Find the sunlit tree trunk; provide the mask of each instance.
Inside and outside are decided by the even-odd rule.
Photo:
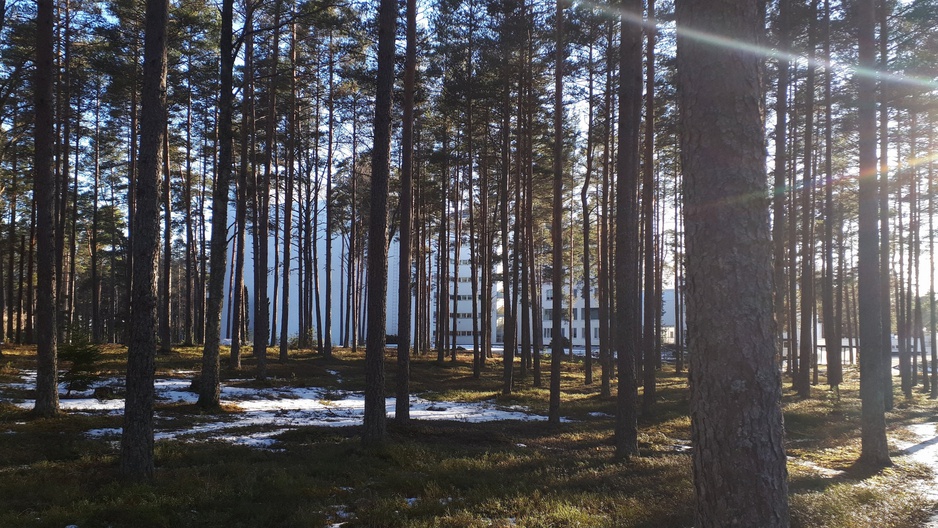
[[[786,527],[790,524],[781,407],[781,374],[775,358],[776,351],[772,291],[772,251],[769,223],[761,88],[762,57],[716,46],[679,34],[677,44],[677,82],[681,115],[685,215],[687,234],[687,315],[690,352],[691,420],[697,527],[738,526]],[[747,45],[763,40],[764,24],[758,1],[742,0],[718,4],[699,0],[680,0],[675,7],[678,26],[708,34],[717,34]]]
[[[815,273],[814,266],[815,258],[813,233],[814,217],[814,107],[816,68],[814,61],[816,45],[817,0],[811,0],[809,13],[807,79],[805,85],[805,119],[802,200],[800,300],[800,351],[799,368],[794,385],[801,398],[809,398],[811,393],[810,376],[812,368],[812,359],[816,351],[816,344],[814,340],[814,315],[816,302],[814,290]]]
[[[881,331],[877,334],[881,340],[880,352],[885,368],[876,370],[882,375],[884,407],[887,411],[893,409],[893,378],[891,369],[892,357],[892,315],[890,289],[890,230],[889,226],[890,210],[888,202],[889,196],[889,177],[888,164],[889,142],[888,126],[889,118],[887,95],[886,90],[880,90],[879,115],[879,183],[878,188],[879,238],[879,267],[880,309]],[[879,40],[880,69],[888,72],[888,3],[884,0],[870,0],[879,3],[869,8],[878,11],[880,31]],[[870,51],[869,60],[872,68],[876,49]],[[875,116],[869,126],[875,126]],[[870,155],[875,156],[875,149]]]
[[[585,384],[589,385],[593,383],[592,344],[591,326],[592,318],[592,309],[591,304],[593,287],[591,279],[591,242],[590,205],[589,196],[593,166],[594,103],[594,92],[593,34],[594,24],[590,23],[588,27],[588,55],[587,72],[588,78],[587,111],[586,153],[584,182],[581,191],[583,251],[582,259],[583,267],[584,327],[585,349],[584,358]]]
[[[163,246],[160,264],[158,291],[159,306],[158,312],[159,354],[170,354],[172,342],[170,317],[171,295],[172,243],[171,181],[170,162],[169,157],[168,122],[162,136],[162,156],[163,184],[160,190],[163,207]]]
[[[882,310],[888,310],[888,306],[882,306],[881,274],[879,256],[881,248],[877,223],[878,211],[875,126],[876,122],[875,81],[872,77],[857,74],[858,89],[859,165],[859,242],[858,288],[860,347],[861,449],[860,462],[875,468],[891,465],[886,435],[885,420],[884,379],[889,368],[882,351],[883,335],[888,329],[883,328]],[[860,68],[875,69],[874,14],[874,0],[859,0],[857,21]]]
[[[774,310],[778,328],[778,353],[781,358],[783,352],[782,335],[785,326],[781,324],[785,319],[785,301],[787,289],[785,285],[786,251],[785,239],[786,225],[787,176],[788,116],[788,96],[790,60],[783,52],[778,58],[778,77],[775,108],[776,120],[774,143],[775,151],[774,161],[773,216],[774,264],[775,301]],[[791,46],[789,24],[790,0],[779,0],[779,12],[777,21],[778,45],[781,51],[786,52]],[[794,354],[789,338],[788,355]],[[791,358],[789,357],[788,368],[791,368]]]
[[[831,388],[836,390],[842,381],[841,332],[840,308],[835,309],[834,286],[835,271],[839,269],[834,263],[834,226],[842,227],[835,213],[833,198],[833,129],[832,106],[832,72],[826,68],[824,84],[825,128],[824,146],[825,152],[824,172],[825,176],[825,190],[824,251],[825,273],[823,280],[823,313],[828,384]],[[830,61],[830,46],[831,42],[830,23],[830,0],[824,0],[824,59]]]
[[[655,76],[655,47],[656,31],[654,26],[648,26],[645,32],[647,36],[646,57],[645,102],[645,122],[643,142],[642,191],[642,211],[644,258],[643,311],[643,338],[642,343],[643,359],[643,385],[642,414],[646,416],[651,415],[656,397],[656,372],[657,364],[655,323],[657,319],[660,299],[655,293],[655,280],[657,275],[656,254],[654,239],[655,218],[654,144],[655,122],[654,118],[655,106],[654,92]],[[647,20],[655,20],[655,0],[647,0]]]

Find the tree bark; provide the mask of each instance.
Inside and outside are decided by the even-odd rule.
[[[412,245],[411,234],[413,222],[413,167],[414,99],[416,64],[416,0],[406,0],[406,52],[404,78],[403,111],[402,156],[400,208],[401,212],[400,227],[400,252],[398,302],[398,338],[395,419],[402,423],[409,420],[410,402],[410,363],[412,288]]]
[[[761,101],[761,56],[711,44],[679,33],[677,44],[677,82],[681,115],[686,230],[687,320],[690,354],[691,415],[697,527],[728,526],[788,527],[789,523],[786,461],[780,403],[782,378],[774,356],[776,351],[772,291],[772,249],[769,228],[767,183]],[[702,0],[681,0],[676,5],[677,26],[754,45],[763,39],[764,27],[758,1],[742,0],[714,5]]]
[[[325,299],[324,329],[320,329],[323,336],[323,356],[332,357],[332,288],[333,270],[332,266],[333,258],[333,206],[331,198],[332,194],[332,168],[334,121],[334,99],[333,95],[334,85],[334,51],[331,32],[329,42],[329,73],[328,120],[328,133],[326,179],[326,221],[325,234],[326,238]]]
[[[297,102],[297,48],[296,21],[291,23],[290,57],[291,61],[290,90],[290,110],[287,137],[287,170],[284,206],[284,223],[282,235],[283,243],[283,260],[282,283],[283,291],[281,301],[281,319],[279,345],[279,352],[281,363],[287,360],[289,346],[289,320],[290,280],[292,240],[292,230],[295,170],[296,138],[298,129]]]
[[[217,128],[219,156],[212,197],[212,225],[210,253],[210,269],[205,318],[205,342],[203,352],[198,405],[203,408],[214,408],[218,406],[220,397],[219,372],[219,354],[221,318],[225,273],[227,266],[229,183],[232,175],[233,143],[232,117],[233,111],[233,69],[234,65],[233,42],[233,0],[223,0],[220,42],[220,76],[219,111]]]
[[[889,309],[882,305],[879,232],[877,228],[878,210],[876,152],[875,79],[860,73],[857,77],[858,88],[859,168],[858,294],[860,345],[861,453],[859,462],[875,469],[890,465],[885,423],[885,394],[883,381],[889,368],[882,350],[884,333],[882,311]],[[875,68],[874,13],[874,0],[859,0],[857,24],[859,47],[860,68]]]
[[[832,74],[830,69],[825,69],[824,93],[825,115],[825,169],[825,218],[824,249],[825,271],[823,286],[823,312],[828,385],[835,390],[843,380],[841,342],[841,322],[840,311],[834,297],[834,284],[835,270],[841,269],[834,264],[834,225],[838,225],[838,232],[842,231],[839,220],[835,215],[833,199],[833,130],[832,107]],[[831,61],[830,0],[824,0],[824,60]]]
[[[57,383],[57,345],[56,294],[55,185],[53,167],[55,134],[53,121],[54,117],[54,102],[53,79],[55,69],[53,53],[54,41],[54,8],[52,0],[37,0],[35,73],[34,82],[35,126],[34,149],[34,186],[37,287],[36,326],[38,330],[36,400],[33,412],[38,416],[47,417],[56,415],[59,410]]]
[[[132,250],[134,254],[134,268],[130,340],[128,348],[128,362],[123,430],[121,441],[120,467],[123,477],[136,481],[152,479],[154,471],[153,432],[154,378],[156,350],[157,298],[155,275],[158,260],[160,195],[159,184],[161,165],[161,152],[167,121],[166,95],[167,55],[166,33],[169,5],[169,0],[147,0],[144,54],[144,75],[141,102],[141,126],[139,171],[136,183],[136,214],[132,239]]]
[[[637,431],[637,397],[636,364],[639,358],[641,329],[640,322],[639,229],[638,186],[639,182],[639,135],[641,120],[642,64],[642,2],[638,0],[626,0],[622,6],[621,31],[619,100],[616,204],[615,293],[616,313],[615,348],[618,354],[618,387],[615,435],[616,453],[618,457],[627,458],[638,454]]]
[[[878,370],[882,376],[884,407],[886,411],[893,409],[893,378],[891,366],[892,358],[892,316],[890,286],[890,234],[889,221],[890,217],[889,198],[889,172],[888,167],[889,137],[888,130],[889,116],[886,90],[880,90],[879,143],[880,152],[879,163],[879,237],[880,305],[881,330],[879,334],[881,341],[880,352],[886,367]],[[880,29],[879,44],[880,62],[879,67],[883,72],[888,70],[888,23],[887,2],[879,1],[873,9],[878,11]],[[875,62],[875,50],[870,50],[869,61],[871,65]],[[875,118],[869,126],[875,126]],[[875,145],[874,150],[870,155],[875,157]],[[875,142],[875,136],[871,141]]]
[[[587,73],[588,77],[587,108],[586,154],[584,182],[581,191],[583,254],[584,322],[585,351],[584,356],[584,385],[591,385],[593,381],[592,342],[591,328],[592,318],[592,309],[591,305],[593,285],[591,279],[591,253],[590,249],[591,237],[590,211],[589,194],[593,165],[594,104],[593,37],[594,23],[590,22],[588,28],[588,54]]]
[[[655,48],[656,30],[653,25],[648,25],[645,30],[647,37],[646,61],[645,102],[645,122],[643,142],[644,156],[642,170],[642,204],[644,259],[643,312],[643,384],[642,415],[647,416],[651,415],[656,397],[656,366],[657,368],[655,322],[657,318],[660,300],[655,293],[655,280],[657,275],[656,252],[654,241],[654,218],[655,214],[654,199],[654,163],[655,101],[654,96],[655,86]],[[647,0],[647,19],[652,22],[655,17],[655,7],[654,0]]]
[[[816,351],[816,343],[814,339],[814,315],[816,303],[815,294],[815,273],[814,266],[815,258],[813,233],[814,217],[814,105],[816,68],[814,62],[816,43],[817,0],[810,2],[808,36],[808,66],[805,87],[806,99],[803,167],[804,167],[802,194],[801,256],[800,337],[800,350],[799,368],[794,385],[801,398],[809,398],[811,393],[810,374],[812,367],[812,359]]]
[[[378,57],[377,90],[374,121],[374,145],[372,157],[371,203],[368,248],[368,324],[365,355],[365,404],[362,440],[365,445],[382,444],[386,438],[386,415],[384,389],[385,381],[384,371],[387,277],[387,198],[390,169],[391,113],[395,56],[395,32],[398,9],[396,0],[381,0],[378,18]]]
[[[172,339],[170,322],[172,254],[172,217],[170,196],[171,192],[171,176],[169,158],[168,123],[164,123],[164,130],[162,136],[162,145],[163,153],[161,162],[163,173],[163,184],[160,190],[163,207],[164,218],[162,243],[163,247],[160,264],[158,291],[158,312],[159,354],[167,354],[171,352]]]
[[[552,314],[551,372],[549,395],[549,423],[558,424],[560,420],[560,373],[563,354],[562,321],[562,308],[563,244],[562,240],[563,188],[563,84],[563,0],[557,0],[555,25],[556,39],[554,82],[553,151],[553,191],[551,235],[552,241],[551,281],[553,290]],[[568,305],[573,306],[572,294]]]

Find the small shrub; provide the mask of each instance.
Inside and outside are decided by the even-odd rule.
[[[69,369],[64,374],[62,378],[68,392],[87,390],[98,378],[98,365],[102,355],[99,346],[92,343],[85,335],[80,335],[71,342],[62,347],[58,357],[63,361],[70,363]]]

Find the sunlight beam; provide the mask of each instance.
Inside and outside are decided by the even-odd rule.
[[[665,25],[657,19],[648,19],[639,14],[624,11],[613,5],[587,0],[579,0],[577,3],[639,25],[647,29],[675,31],[679,36],[730,50],[758,55],[768,59],[783,59],[841,73],[847,76],[859,76],[872,77],[881,81],[915,87],[930,91],[938,89],[938,80],[861,67],[857,65],[817,58],[812,60],[806,56],[756,44],[738,41],[724,36],[670,24]]]

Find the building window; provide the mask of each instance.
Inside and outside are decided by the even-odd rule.
[[[572,336],[575,340],[578,336],[578,333],[577,328],[573,328],[572,331]]]
[[[546,300],[548,301],[552,301],[553,299],[553,289],[550,289],[550,288],[546,290]]]
[[[593,330],[593,338],[598,339],[598,328],[594,327]]]

